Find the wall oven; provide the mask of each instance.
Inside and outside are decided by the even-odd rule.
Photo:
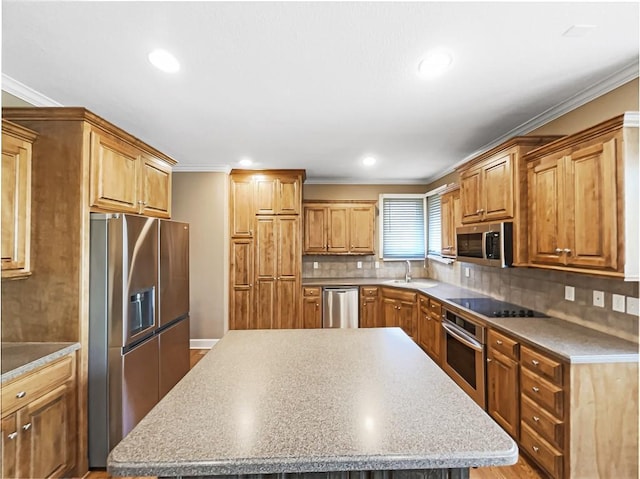
[[[507,267],[511,266],[513,259],[513,225],[510,221],[501,223],[485,224],[466,226],[456,228],[457,260],[464,262],[469,262],[488,266],[503,267]]]
[[[444,339],[443,368],[452,379],[479,405],[484,409],[486,405],[485,386],[485,327],[477,322],[443,307],[442,322]]]

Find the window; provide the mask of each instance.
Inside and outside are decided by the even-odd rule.
[[[424,194],[380,194],[380,249],[382,259],[389,260],[424,259],[428,256],[441,256],[441,205],[439,192],[445,187],[441,187]]]

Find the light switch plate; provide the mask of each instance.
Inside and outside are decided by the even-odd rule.
[[[464,274],[466,278],[470,277],[470,269],[469,267],[465,267],[464,270]]]
[[[604,307],[604,292],[595,290],[593,292],[593,305],[599,307]]]
[[[380,265],[380,262],[379,261],[375,261],[375,269],[379,269]]]
[[[313,262],[313,269],[318,269],[319,267],[319,263],[317,262]]]
[[[613,294],[612,297],[612,307],[613,311],[621,312],[625,313],[625,295]]]
[[[565,286],[565,300],[570,301],[575,301],[575,287],[571,286]]]
[[[357,268],[360,269],[362,268],[362,261],[358,261],[357,264]]]
[[[634,316],[639,316],[639,298],[635,297],[628,297],[626,298],[627,302],[626,309],[627,314],[636,315]]]

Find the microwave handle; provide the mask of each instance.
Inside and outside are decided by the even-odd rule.
[[[487,248],[488,232],[483,232],[482,235],[482,257],[483,259],[487,259]]]

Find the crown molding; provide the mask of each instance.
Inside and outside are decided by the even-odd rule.
[[[546,110],[538,115],[507,132],[464,158],[445,170],[429,178],[428,183],[435,181],[455,171],[456,168],[485,152],[501,144],[514,136],[524,135],[542,126],[627,83],[639,77],[640,62],[636,59],[624,67],[601,80],[570,97],[564,101]]]
[[[172,172],[215,172],[229,174],[231,170],[231,167],[227,165],[206,165],[202,164],[198,165],[182,165],[178,164],[172,168]]]
[[[1,88],[8,93],[32,105],[39,107],[60,107],[64,105],[29,87],[22,83],[3,73],[2,74],[2,83]]]

